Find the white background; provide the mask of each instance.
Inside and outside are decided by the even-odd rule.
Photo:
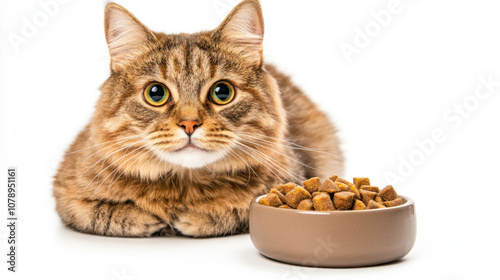
[[[384,27],[377,31],[372,13],[387,10],[390,0],[336,1],[262,1],[266,26],[265,57],[291,76],[338,124],[347,160],[346,177],[369,176],[373,184],[381,186],[388,183],[387,172],[401,176],[404,181],[394,183],[399,193],[412,197],[417,204],[418,232],[415,247],[402,261],[388,265],[355,269],[324,269],[302,268],[272,261],[261,256],[254,248],[248,235],[207,239],[166,238],[136,239],[107,238],[76,233],[64,227],[56,216],[51,190],[52,177],[65,150],[90,117],[99,94],[98,88],[108,75],[108,57],[103,31],[103,1],[67,1],[43,23],[38,22],[38,30],[16,49],[9,39],[16,34],[21,37],[25,18],[31,22],[44,11],[38,1],[1,0],[0,182],[6,182],[6,167],[15,166],[19,169],[18,204],[18,273],[7,272],[5,231],[6,201],[6,183],[0,183],[0,253],[0,279],[166,279],[181,278],[256,279],[359,279],[363,277],[374,279],[492,279],[496,278],[500,247],[499,212],[500,183],[498,179],[500,151],[499,121],[500,117],[500,86],[482,100],[474,99],[475,89],[481,86],[480,77],[500,81],[500,2],[491,0],[462,1],[400,0],[398,11]],[[215,28],[236,1],[228,0],[153,0],[133,1],[118,1],[152,29],[169,33],[198,31]],[[339,46],[343,43],[354,45],[357,27],[363,31],[367,25],[375,33],[349,62]],[[431,137],[435,129],[441,129],[444,139],[423,157],[416,143]],[[457,114],[449,111],[466,101],[469,112],[457,122]],[[397,170],[412,156],[411,170]],[[444,113],[454,117],[453,121],[443,118]]]

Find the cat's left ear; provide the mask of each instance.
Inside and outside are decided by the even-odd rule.
[[[258,0],[245,0],[235,7],[220,26],[216,29],[214,33],[219,39],[228,43],[237,48],[241,55],[257,63],[262,64],[263,60],[263,48],[264,24],[261,7]]]
[[[148,43],[155,39],[154,33],[146,27],[126,9],[119,5],[114,3],[109,3],[105,9],[105,34],[111,59],[111,69],[114,71],[118,71],[131,62],[146,51]]]

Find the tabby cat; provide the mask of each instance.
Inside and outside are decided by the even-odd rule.
[[[182,235],[196,237],[218,236],[248,232],[249,202],[257,196],[265,193],[274,185],[290,181],[298,183],[308,177],[316,176],[325,178],[335,173],[342,174],[342,156],[334,127],[325,115],[291,81],[272,66],[264,63],[262,45],[264,30],[261,8],[258,0],[247,0],[239,3],[216,30],[189,34],[168,35],[151,31],[123,7],[111,2],[105,9],[105,33],[110,55],[110,75],[101,88],[101,93],[93,117],[68,150],[54,179],[54,193],[57,211],[64,223],[77,231],[99,235],[137,237]]]

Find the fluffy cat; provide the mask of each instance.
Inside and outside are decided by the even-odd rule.
[[[257,196],[265,193],[274,185],[291,181],[299,183],[308,177],[316,176],[325,178],[335,173],[342,174],[342,157],[334,127],[325,115],[291,81],[272,66],[264,63],[262,45],[264,26],[260,3],[256,0],[247,0],[240,3],[216,30],[191,34],[168,35],[151,31],[123,7],[113,3],[107,5],[105,11],[105,33],[111,59],[109,77],[101,87],[101,93],[93,117],[68,150],[54,179],[54,193],[57,211],[64,223],[75,230],[98,235],[138,237],[180,235],[197,237],[218,236],[248,232],[249,202]]]

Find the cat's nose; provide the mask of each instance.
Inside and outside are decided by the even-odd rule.
[[[183,128],[188,136],[192,135],[197,127],[201,126],[201,123],[197,121],[193,120],[189,120],[191,121],[180,121],[178,124],[178,126]]]

